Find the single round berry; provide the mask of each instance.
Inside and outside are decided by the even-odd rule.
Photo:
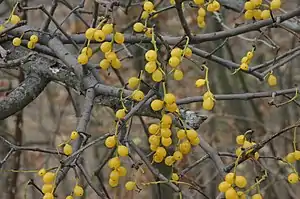
[[[54,195],[51,193],[46,193],[43,197],[43,199],[54,199]]]
[[[139,85],[140,81],[140,79],[136,77],[131,77],[128,81],[128,87],[132,89],[134,89]]]
[[[247,2],[245,2],[244,7],[245,10],[253,10],[255,8],[255,4],[254,6],[253,2],[249,1]]]
[[[114,36],[114,41],[119,44],[123,44],[125,40],[124,36],[125,35],[119,32],[116,32]]]
[[[162,145],[165,147],[169,147],[172,143],[172,140],[169,136],[168,138],[162,137],[161,140]]]
[[[134,24],[133,29],[134,31],[140,33],[141,31],[142,33],[145,27],[142,23],[138,22]]]
[[[73,190],[74,195],[79,197],[82,196],[83,196],[84,192],[83,188],[81,186],[77,185],[76,185]]]
[[[153,73],[157,68],[156,62],[154,61],[149,61],[151,62],[147,62],[147,64],[145,66],[145,71],[149,73]]]
[[[220,192],[224,192],[224,193],[231,187],[231,183],[230,185],[227,181],[222,181],[218,186],[218,188]]]
[[[179,177],[177,173],[172,173],[172,177],[171,175],[172,180],[177,181],[179,180]]]
[[[13,45],[17,47],[21,45],[21,39],[17,37],[13,39]]]
[[[262,11],[260,9],[257,9],[253,10],[253,15],[256,20],[261,20],[262,18]]]
[[[198,10],[198,16],[203,17],[207,16],[206,15],[206,10],[204,8],[200,7]]]
[[[125,186],[126,190],[131,191],[134,189],[135,189],[136,185],[136,182],[132,181],[127,181],[129,182],[126,182]]]
[[[35,43],[36,43],[40,40],[39,39],[37,35],[31,35],[30,40],[31,41]]]
[[[151,124],[148,128],[149,133],[153,135],[158,133],[159,129],[160,129],[159,125],[155,124]]]
[[[225,193],[225,198],[228,199],[236,199],[238,196],[236,190],[234,188],[230,187]]]
[[[225,177],[225,181],[230,184],[233,184],[234,182],[234,178],[235,174],[233,173],[228,173]]]
[[[106,35],[111,34],[113,31],[113,24],[105,24],[102,28],[103,33]]]
[[[38,171],[38,175],[42,177],[43,176],[47,173],[46,169],[44,168],[43,168]]]
[[[92,28],[88,28],[85,33],[85,36],[88,40],[92,40],[94,36],[94,34],[96,30],[97,29]]]
[[[180,59],[178,57],[174,56],[170,57],[170,58],[168,62],[170,66],[174,68],[178,66],[180,63]]]
[[[158,69],[156,70],[152,73],[152,77],[153,81],[157,82],[161,82],[163,78],[163,76],[162,72]]]
[[[271,13],[270,10],[263,10],[261,13],[261,18],[264,19],[268,19],[271,17]]]
[[[279,9],[281,6],[281,0],[272,0],[270,4],[270,9],[273,10]]]
[[[178,69],[176,69],[173,74],[174,79],[178,81],[182,80],[184,75],[182,71]]]
[[[296,173],[292,173],[288,175],[288,182],[291,184],[295,184],[299,182],[299,175]]]
[[[144,93],[140,90],[134,90],[131,96],[133,100],[138,101],[138,102],[143,100],[144,98]]]
[[[285,158],[288,163],[294,163],[296,161],[295,154],[293,153],[289,153]]]
[[[105,40],[105,35],[103,31],[101,30],[96,30],[94,33],[93,37],[95,38],[93,39],[99,42],[101,42]]]
[[[247,20],[251,20],[254,16],[254,14],[253,10],[247,10],[244,14],[244,18]]]
[[[31,41],[30,40],[27,44],[27,47],[30,49],[34,49],[35,47],[35,43]]]
[[[117,58],[118,59],[113,59],[111,62],[111,66],[115,69],[119,69],[123,66],[122,65],[121,61]]]
[[[170,126],[172,123],[172,117],[168,114],[164,114],[162,117],[161,122],[163,125]]]
[[[120,167],[121,163],[119,158],[118,157],[115,157],[111,158],[108,162],[108,164],[109,168],[116,169]]]
[[[238,135],[236,138],[236,143],[239,145],[243,145],[245,140],[245,136],[243,135]]]
[[[43,181],[45,184],[49,184],[53,182],[55,177],[55,173],[51,172],[48,172],[44,174],[43,177]]]
[[[84,65],[88,63],[88,54],[87,56],[84,52],[84,55],[83,53],[79,55],[77,59],[78,63],[82,65]]]
[[[174,57],[180,58],[182,54],[182,49],[181,49],[177,47],[171,50],[171,56]]]
[[[220,9],[220,3],[218,1],[214,0],[212,3],[213,9],[213,11],[219,11]]]
[[[179,151],[175,151],[173,154],[174,159],[178,161],[182,160],[183,156],[183,154]]]
[[[165,103],[170,104],[172,104],[176,102],[176,97],[171,93],[167,93],[166,95],[165,93],[164,99]]]
[[[167,154],[166,149],[163,147],[158,147],[155,154],[160,157],[165,157]]]
[[[107,70],[110,66],[110,62],[106,59],[104,59],[100,61],[99,65],[103,70]]]
[[[81,54],[86,54],[88,57],[89,58],[92,56],[93,52],[91,48],[89,47],[84,47],[81,52]]]
[[[200,87],[204,86],[206,82],[206,80],[204,79],[199,79],[195,82],[195,86],[199,88]]]
[[[116,169],[119,173],[119,176],[126,176],[127,172],[127,169],[125,167],[121,166],[120,167]]]
[[[276,76],[275,76],[272,74],[270,74],[267,81],[269,86],[276,86],[277,84],[277,80]]]
[[[190,129],[186,131],[187,138],[190,140],[193,140],[197,138],[198,137],[198,133],[193,129]]]
[[[121,109],[117,110],[116,114],[115,115],[117,119],[123,119],[125,117],[126,113],[126,109],[122,108],[124,109]]]
[[[165,159],[165,164],[168,166],[172,166],[174,164],[175,160],[173,156],[167,156]]]
[[[178,111],[178,108],[176,103],[172,103],[174,104],[166,104],[166,110],[172,113]]]
[[[118,171],[117,170],[113,170],[112,172],[111,170],[111,174],[110,172],[109,178],[113,180],[118,181],[120,176]]]
[[[152,50],[148,50],[145,55],[145,59],[150,62],[151,61],[156,61],[157,59],[157,55],[156,51]]]
[[[243,63],[240,65],[240,69],[246,71],[250,70],[249,69],[249,67],[247,63]]]
[[[294,153],[294,157],[296,160],[300,160],[300,151],[298,150],[297,149]]]
[[[105,53],[110,52],[112,50],[112,46],[111,42],[103,42],[100,47],[100,50]]]
[[[20,17],[16,15],[12,15],[10,19],[10,23],[15,25],[15,24],[19,23],[21,19],[20,18]]]
[[[64,154],[68,156],[72,154],[73,150],[71,145],[69,144],[65,144],[65,145],[63,149]]]
[[[192,56],[192,52],[191,48],[187,47],[184,51],[184,55],[185,57],[190,58]]]
[[[151,145],[158,146],[160,143],[160,136],[155,135],[151,135],[150,137],[149,135],[148,141]]]
[[[214,102],[213,98],[209,97],[209,98],[204,99],[203,104],[203,109],[208,111],[212,110],[214,106]]]
[[[154,111],[158,111],[162,109],[164,104],[164,101],[156,99],[152,101],[150,107],[151,105],[152,110]]]
[[[154,7],[154,4],[152,2],[148,1],[146,1],[143,6],[143,9],[149,13],[152,11],[153,11]]]
[[[111,62],[117,59],[117,56],[115,52],[109,52],[105,53],[105,58],[109,61]]]
[[[201,5],[205,3],[205,0],[194,0],[194,3],[198,5]]]
[[[172,134],[170,129],[168,128],[162,128],[161,131],[161,136],[165,138],[169,138],[171,135]]]
[[[149,13],[147,11],[143,11],[141,17],[141,19],[145,19],[144,20],[148,18],[149,17]]]
[[[53,185],[51,184],[44,184],[42,187],[42,191],[44,194],[47,193],[51,193],[53,189]]]
[[[163,161],[164,157],[162,156],[160,156],[155,153],[153,156],[153,161],[157,163],[161,163]]]
[[[79,133],[76,131],[72,131],[70,136],[71,140],[75,140],[79,137]]]
[[[181,140],[185,138],[186,137],[186,133],[184,129],[181,129],[177,131],[177,138]]]
[[[105,145],[107,148],[111,148],[115,147],[115,146],[117,142],[116,136],[111,136],[107,137],[105,141]]]
[[[118,180],[109,179],[109,184],[111,187],[115,187],[118,186]]]
[[[191,150],[191,143],[187,140],[183,142],[179,145],[179,151],[183,154],[188,154]]]
[[[235,181],[235,185],[240,188],[242,188],[246,187],[247,183],[247,181],[245,177],[243,176],[236,176]]]
[[[150,150],[154,152],[157,150],[158,146],[156,145],[150,144]]]
[[[127,147],[123,145],[119,145],[117,151],[120,157],[121,156],[128,156],[129,151]]]

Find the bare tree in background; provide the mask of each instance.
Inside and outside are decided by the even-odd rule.
[[[54,199],[93,198],[199,198],[253,199],[268,198],[300,198],[299,186],[300,157],[298,129],[299,123],[299,69],[298,65],[300,21],[300,9],[297,1],[265,0],[156,0],[150,1],[128,0],[82,0],[22,1],[0,0],[0,197],[9,199],[28,198]]]

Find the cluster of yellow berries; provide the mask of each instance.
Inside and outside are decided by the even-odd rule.
[[[249,69],[249,65],[254,55],[254,49],[251,49],[253,50],[247,52],[247,53],[241,60],[240,69],[246,71],[250,70]]]
[[[131,96],[131,100],[132,99],[135,101],[139,102],[143,100],[145,95],[144,95],[143,91],[142,91],[139,89],[140,87],[142,72],[141,73],[139,78],[137,77],[133,77],[129,78],[128,83],[128,87],[132,89],[136,89],[132,92]]]
[[[111,187],[115,187],[118,186],[120,177],[126,176],[127,172],[126,168],[122,166],[121,167],[121,162],[120,157],[124,157],[128,156],[129,151],[128,147],[127,147],[123,145],[118,145],[117,148],[117,156],[114,157],[109,160],[108,163],[109,168],[113,169],[109,175],[109,184]],[[113,135],[106,138],[105,142],[105,146],[108,148],[114,148],[117,144],[117,136]]]
[[[236,142],[238,146],[235,152],[237,156],[240,156],[244,150],[253,146],[257,144],[255,142],[251,142],[247,140],[245,135],[238,135],[236,138]],[[254,153],[254,157],[257,161],[259,157],[259,153],[257,152]],[[248,154],[252,152],[253,150],[254,149],[251,149],[245,153]]]
[[[152,13],[156,12],[155,8],[154,10],[154,4],[150,1],[146,0],[143,5],[143,11],[141,17],[141,19],[145,19],[144,20],[148,18],[150,17],[148,16]],[[156,14],[152,16],[154,17],[152,18],[156,18],[158,15]]]
[[[262,20],[267,19],[271,17],[271,11],[274,10],[279,9],[281,6],[281,0],[273,0],[270,2],[269,9],[265,9],[261,10],[260,8],[262,7],[266,7],[266,5],[261,4],[264,2],[261,0],[251,0],[246,2],[245,1],[244,7],[245,11],[244,15],[245,19],[250,20],[254,18],[254,19],[258,20]]]
[[[145,58],[147,62],[145,66],[145,71],[151,74],[152,74],[152,80],[155,82],[161,82],[163,79],[163,72],[161,68],[156,65],[159,64],[160,64],[157,59],[157,52],[154,50],[148,50],[145,54]]]
[[[168,61],[169,66],[173,68],[174,70],[173,74],[173,78],[178,81],[182,79],[183,77],[183,73],[178,67],[182,61],[183,57],[184,56],[190,58],[192,55],[192,50],[188,47],[187,46],[184,50],[180,49],[182,48],[176,47],[175,48],[171,50],[171,56]]]
[[[55,173],[51,172],[47,172],[46,169],[43,168],[39,170],[38,173],[39,176],[42,177],[43,183],[44,183],[42,187],[42,191],[44,195],[43,199],[54,199],[53,190],[54,192],[54,187]]]
[[[286,161],[291,164],[296,162],[300,160],[300,151],[298,150],[293,151],[295,152],[288,153],[286,157],[285,158]],[[295,184],[299,182],[300,178],[300,177],[296,170],[295,171],[289,174],[288,177],[288,182],[292,184]]]
[[[207,5],[206,9],[202,7],[205,3],[205,0],[194,0],[194,3],[198,5],[200,8],[198,10],[197,22],[199,27],[202,28],[204,28],[206,26],[205,19],[206,14],[206,10],[209,12],[215,12],[220,10],[220,3],[218,1],[214,0],[209,2]]]
[[[0,24],[0,32],[4,30],[5,29],[5,25],[8,23],[12,24],[14,25],[19,23],[21,19],[20,18],[18,15],[12,14],[11,15],[4,24]]]
[[[76,140],[79,136],[79,133],[76,131],[72,131],[71,136],[70,134],[69,140],[68,140],[62,144],[59,145],[62,146],[63,146],[63,153],[68,156],[72,154],[73,153],[73,149],[71,143],[70,145],[70,141]]]
[[[30,41],[28,41],[27,46],[30,50],[31,49],[35,48],[36,43],[40,40],[39,39],[37,35],[34,34],[30,36]],[[14,37],[12,44],[13,42],[13,45],[17,47],[21,45],[21,41],[22,37],[16,37],[15,39]]]
[[[168,111],[173,113],[174,112],[178,111],[178,108],[176,102],[176,97],[172,93],[168,93],[164,95],[164,100],[161,100],[157,99],[153,100],[150,105],[152,110],[155,111],[159,111],[163,109],[164,108]]]

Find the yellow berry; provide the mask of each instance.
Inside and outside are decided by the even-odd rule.
[[[197,19],[197,23],[200,24],[205,23],[205,17],[201,16],[198,16]],[[200,26],[201,28],[201,25]]]
[[[241,63],[247,63],[249,60],[247,56],[245,56],[241,59]]]
[[[179,177],[177,173],[172,173],[172,177],[171,175],[172,180],[177,181],[179,180]]]
[[[122,68],[121,67],[122,65],[120,60],[117,58],[112,60],[111,61],[111,66],[116,69]]]
[[[244,14],[244,18],[247,20],[251,20],[254,16],[254,14],[253,10],[247,10]]]
[[[151,62],[147,62],[147,64],[145,66],[145,71],[149,73],[153,73],[157,68],[156,62],[154,61],[149,61]]]
[[[156,51],[152,50],[148,50],[145,55],[145,59],[148,61],[156,61],[157,59],[157,55]]]
[[[186,131],[187,138],[190,140],[193,140],[197,138],[198,137],[198,133],[193,129],[190,129]]]
[[[121,109],[117,110],[116,114],[115,115],[117,119],[123,119],[125,117],[126,113],[126,109],[122,108],[124,109]]]
[[[158,146],[156,145],[150,144],[150,150],[153,151],[153,152],[157,150]]]
[[[140,33],[141,31],[142,33],[145,27],[142,23],[138,22],[134,24],[133,29],[134,31]]]
[[[243,191],[239,191],[237,192],[238,198],[239,199],[246,199],[246,196],[244,192]]]
[[[225,193],[225,198],[228,199],[236,199],[238,195],[237,194],[236,190],[234,188],[230,187]]]
[[[100,47],[100,50],[105,53],[110,52],[112,50],[112,46],[111,42],[103,42]]]
[[[165,157],[167,154],[166,149],[163,147],[158,147],[156,151],[156,155],[160,157]]]
[[[46,193],[43,197],[43,199],[54,199],[54,195],[51,193]]]
[[[35,43],[36,43],[40,40],[39,39],[37,35],[31,35],[30,40],[31,41]]]
[[[176,69],[173,74],[174,79],[178,81],[182,80],[184,75],[182,71],[178,69]]]
[[[94,34],[96,30],[97,29],[92,28],[88,28],[85,33],[85,36],[88,40],[92,40],[94,36]]]
[[[171,135],[172,134],[170,129],[168,128],[162,128],[161,131],[161,136],[165,138],[169,138]]]
[[[279,9],[281,6],[281,0],[272,0],[270,3],[270,9],[273,10]]]
[[[111,174],[110,172],[109,178],[113,180],[118,181],[120,176],[118,171],[117,170],[113,170],[112,172],[111,170]]]
[[[152,38],[152,31],[153,33],[152,28],[147,28],[146,32],[145,33],[146,37],[151,38]]]
[[[161,140],[162,145],[166,147],[168,147],[172,144],[172,140],[169,136],[168,138],[162,137]]]
[[[154,4],[152,2],[148,1],[146,1],[143,6],[144,10],[148,12],[149,14],[154,8]]]
[[[294,157],[296,160],[300,160],[300,151],[298,150],[297,149],[294,153]]]
[[[178,57],[172,56],[171,58],[170,56],[169,62],[168,62],[170,66],[174,68],[178,66],[180,63],[180,59]]]
[[[240,156],[242,153],[243,152],[241,148],[243,147],[239,147],[235,150],[235,154],[238,156]]]
[[[209,98],[204,99],[203,104],[203,109],[208,111],[212,110],[214,106],[214,102],[213,98],[209,97]]]
[[[110,168],[115,169],[119,168],[121,163],[119,158],[118,157],[115,157],[111,158],[108,162],[109,169]]]
[[[53,182],[55,177],[55,173],[51,172],[48,172],[44,174],[43,177],[43,181],[45,184],[49,184]]]
[[[213,9],[213,11],[219,11],[220,9],[220,3],[218,1],[214,0],[212,3]]]
[[[151,135],[150,137],[149,135],[148,141],[151,145],[158,146],[160,143],[160,136],[155,135]]]
[[[71,140],[75,140],[79,137],[79,133],[76,131],[72,131],[70,136]]]
[[[113,148],[116,144],[117,141],[116,136],[110,136],[106,138],[105,142],[105,146],[108,148]]]
[[[78,196],[83,196],[84,192],[83,188],[81,186],[77,185],[76,185],[73,190],[74,195],[80,197]]]
[[[183,154],[179,151],[175,151],[173,154],[174,159],[178,161],[182,160],[183,156]]]
[[[127,169],[125,167],[121,166],[120,167],[116,169],[119,173],[119,176],[126,176],[127,172]]]
[[[65,145],[63,149],[64,154],[68,156],[72,154],[73,150],[71,145],[69,144],[65,144]]]
[[[249,69],[249,67],[247,63],[243,63],[240,65],[240,69],[246,71],[250,70]]]
[[[285,158],[288,163],[294,163],[296,161],[294,153],[289,153]]]
[[[13,45],[16,46],[16,47],[21,45],[21,39],[17,37],[13,39]]]
[[[93,52],[91,48],[89,47],[84,47],[81,52],[81,54],[86,54],[88,57],[89,58],[92,56]]]
[[[35,47],[35,43],[31,41],[30,40],[27,44],[27,47],[30,49],[34,49]]]
[[[149,17],[149,13],[147,11],[143,11],[141,17],[141,19],[147,19]]]
[[[190,142],[186,140],[187,141],[182,142],[179,146],[179,151],[183,154],[188,154],[191,150],[191,143]]]
[[[84,65],[88,63],[88,56],[84,53],[83,55],[83,53],[79,55],[77,59],[78,63],[82,65]]]
[[[109,179],[109,184],[111,187],[115,187],[118,186],[118,180],[115,180]]]
[[[165,164],[168,166],[172,166],[174,164],[175,160],[173,156],[167,156],[165,159]]]
[[[190,143],[194,146],[199,145],[200,141],[200,138],[198,137],[194,138],[196,139],[190,140]]]
[[[261,18],[265,20],[265,19],[269,19],[271,17],[271,13],[270,10],[263,10],[261,13]]]
[[[250,0],[255,6],[256,7],[260,6],[262,4],[262,0]]]
[[[131,77],[130,79],[129,77],[128,83],[128,87],[132,89],[135,89],[139,84],[140,83],[140,79],[136,77]]]
[[[203,17],[207,16],[206,15],[206,12],[204,8],[200,7],[198,10],[198,16]]]
[[[15,25],[15,24],[19,23],[21,19],[20,18],[20,17],[16,15],[12,15],[10,19],[10,23]]]
[[[162,117],[161,122],[163,125],[170,126],[172,123],[172,117],[168,114],[164,114]]]
[[[253,10],[255,8],[255,4],[254,6],[253,2],[249,1],[247,2],[245,2],[244,7],[245,10]]]
[[[93,39],[99,42],[101,42],[105,40],[105,35],[103,31],[101,30],[96,30],[94,33],[93,37],[95,38]]]
[[[151,105],[152,110],[154,111],[158,111],[162,109],[164,104],[164,101],[156,99],[152,101],[150,107]]]
[[[178,109],[177,104],[175,103],[171,104],[166,104],[166,106],[165,106],[167,111],[171,112],[172,113],[177,111]]]
[[[262,195],[260,194],[255,194],[250,198],[253,199],[263,199]]]
[[[166,94],[165,94],[164,98],[164,102],[168,104],[172,104],[176,102],[176,98],[172,93],[168,93]]]
[[[236,138],[236,143],[239,145],[243,145],[245,140],[245,136],[243,135],[238,135]]]
[[[230,184],[233,184],[234,180],[234,173],[228,173],[225,177],[225,181]]]
[[[42,191],[44,194],[47,193],[51,193],[53,189],[53,185],[51,184],[44,184],[42,187]]]
[[[100,61],[99,65],[102,69],[107,70],[109,68],[110,64],[110,62],[106,59],[104,59]]]
[[[70,195],[65,198],[66,199],[73,199],[73,196]]]
[[[163,161],[164,157],[162,156],[160,156],[155,153],[153,156],[153,161],[157,163],[161,163]]]
[[[113,24],[105,24],[102,28],[103,33],[106,35],[111,34],[113,31]]]
[[[253,15],[256,20],[261,20],[262,18],[262,11],[260,9],[257,9],[253,10]]]
[[[133,100],[138,101],[138,102],[143,100],[144,98],[144,93],[140,90],[134,90],[131,96]]]
[[[182,49],[181,49],[177,47],[171,50],[171,55],[172,57],[176,57],[180,58],[182,53]]]
[[[235,185],[239,187],[239,188],[243,188],[246,187],[247,183],[247,181],[245,177],[243,176],[236,176],[235,181]]]
[[[187,47],[184,51],[184,53],[183,53],[185,57],[190,58],[192,56],[192,52],[191,48]]]
[[[299,175],[296,173],[292,173],[288,175],[288,182],[291,184],[295,184],[299,182]]]
[[[181,129],[177,131],[177,135],[178,139],[182,140],[183,139],[186,137],[186,133],[184,129]]]
[[[129,182],[126,182],[125,186],[126,190],[130,191],[134,189],[135,189],[136,186],[136,182],[132,181],[127,181]]]
[[[38,175],[42,177],[43,176],[47,173],[46,169],[44,168],[43,168],[38,171]]]
[[[114,41],[119,44],[123,44],[125,40],[124,36],[125,35],[119,32],[116,32],[114,36]]]
[[[231,184],[227,183],[229,182],[223,181],[218,185],[218,188],[220,192],[224,192],[225,193],[231,186]]]
[[[205,0],[194,0],[194,3],[198,5],[201,5],[205,3]]]
[[[207,11],[210,12],[214,12],[214,7],[212,3],[209,3],[207,6]]]
[[[112,62],[112,61],[117,59],[117,56],[115,52],[107,52],[106,54],[105,52],[105,57],[108,61]]]
[[[129,151],[127,147],[123,145],[119,145],[117,151],[120,156],[128,156]]]
[[[270,74],[267,81],[268,81],[269,86],[276,86],[277,84],[277,80],[276,76],[275,76],[272,74]]]
[[[153,81],[157,82],[161,82],[163,78],[163,76],[162,72],[158,69],[156,70],[152,73],[152,77]]]
[[[148,128],[149,133],[153,135],[158,133],[159,129],[160,129],[159,125],[155,124],[151,124]]]
[[[199,79],[195,82],[195,86],[199,88],[200,87],[204,86],[206,82],[206,80],[204,79]]]

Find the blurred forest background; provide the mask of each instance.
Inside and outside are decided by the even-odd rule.
[[[266,99],[217,101],[216,106],[212,112],[201,111],[201,103],[193,103],[185,106],[189,109],[202,112],[209,117],[200,127],[200,131],[209,143],[220,152],[235,152],[235,137],[249,129],[254,130],[254,141],[259,141],[268,135],[296,122],[300,116],[299,107],[293,103],[277,108],[268,104],[271,98]],[[77,119],[72,106],[68,91],[62,86],[52,82],[38,98],[15,116],[0,122],[0,135],[14,142],[20,143],[24,146],[37,146],[43,148],[54,148],[67,138],[76,125]],[[275,70],[274,74],[278,77],[278,85],[271,89],[265,81],[260,82],[255,78],[244,73],[235,74],[213,62],[208,62],[211,89],[214,94],[225,94],[267,91],[293,88],[300,80],[299,58],[296,58]],[[290,171],[274,159],[261,159],[262,164],[274,173],[263,183],[261,190],[266,199],[277,199],[300,198],[299,185],[292,186],[287,183],[284,177]],[[22,173],[0,172],[0,198],[7,199],[19,199],[24,198],[25,185],[31,178],[39,185],[41,180],[37,178],[35,173]],[[197,12],[192,8],[186,6],[185,11],[186,18],[192,31],[197,34],[222,30],[227,27],[231,27],[244,22],[239,13],[222,8],[222,13],[224,24],[220,24],[213,16],[207,17],[207,27],[202,30],[197,27],[196,23]],[[208,160],[196,167],[186,174],[186,179],[193,179],[210,198],[214,198],[218,195],[217,186],[221,180],[212,162]],[[186,77],[181,81],[170,80],[169,84],[171,92],[175,93],[179,98],[202,95],[204,90],[195,88],[194,84],[197,79],[203,75],[203,71],[193,66],[192,62],[185,61],[182,68]],[[28,170],[57,165],[58,161],[54,156],[33,152],[23,152],[14,156],[3,166],[4,170],[10,168],[24,170]],[[247,51],[251,50],[254,39],[259,33],[254,32],[245,34],[241,37],[230,38],[223,48],[217,51],[216,55],[238,63]],[[88,131],[93,137],[106,133],[113,129],[114,113],[110,108],[95,105]],[[175,9],[160,14],[155,20],[161,35],[179,36],[184,34],[180,24]],[[123,61],[124,66],[121,70],[122,77],[126,82],[130,76],[136,76],[145,65],[144,52],[138,47],[133,45],[129,47],[134,57]],[[292,143],[293,137],[291,132],[283,135],[260,150],[260,156],[278,156],[282,157],[292,150]],[[297,38],[283,30],[275,28],[266,33],[280,48],[279,53],[284,53],[298,44]],[[131,33],[132,30],[129,25],[139,14],[141,9],[138,5],[130,8],[127,15],[121,7],[114,12],[116,20],[117,30]],[[84,154],[86,168],[92,173],[99,165],[108,152],[102,143],[87,150]],[[18,71],[0,69],[0,81],[3,85],[7,85],[8,89],[2,86],[1,97],[18,85]],[[252,65],[263,63],[274,58],[276,51],[263,43],[258,41]],[[127,192],[122,189],[115,190],[108,188],[110,192],[117,192],[117,198],[152,198],[157,198],[155,193],[156,188],[142,190],[139,194],[132,192]],[[132,131],[139,146],[145,146],[144,151],[150,150],[146,147],[148,144],[139,119],[137,117],[133,122]],[[70,33],[79,33],[85,31],[85,27],[76,17],[71,16],[62,27]],[[46,17],[41,11],[29,11],[28,16],[28,26],[39,28]],[[67,181],[65,179],[59,189],[59,199],[65,197],[72,189],[75,180],[70,173]],[[196,148],[178,167],[183,168],[200,158],[205,154],[200,148]],[[238,167],[238,172],[241,172],[250,179],[254,179],[256,175],[252,164],[247,162]],[[106,84],[120,86],[119,78],[113,73],[101,72],[101,76]],[[91,23],[91,16],[86,14],[93,11],[93,0],[87,0],[84,9],[79,9],[84,19]],[[6,0],[0,5],[0,17],[8,16],[14,1]],[[61,4],[53,16],[60,22],[71,10]],[[212,51],[224,41],[217,41],[201,43],[200,48],[208,52]],[[294,0],[283,0],[283,9],[289,11],[299,6],[300,1]],[[51,0],[28,0],[28,6],[42,4],[48,9],[51,5]],[[27,191],[27,198],[41,198],[40,194],[30,187]],[[6,145],[0,143],[0,157],[3,158],[9,150]],[[99,198],[92,190],[88,189],[84,198],[89,199]],[[195,191],[189,190],[191,198],[204,198]],[[147,172],[137,178],[152,179],[151,174]],[[67,0],[73,8],[80,2],[77,0]],[[76,95],[76,101],[81,104],[84,97]],[[276,97],[276,101],[280,102],[288,99],[285,97]],[[107,166],[103,168],[103,179],[107,179],[106,173]],[[232,163],[232,158],[223,158],[225,163]],[[23,118],[22,126],[16,126],[17,120],[21,120]],[[201,63],[205,60],[198,57],[192,57]],[[163,1],[160,6],[168,5],[170,1]],[[147,123],[149,124],[156,119],[147,118]],[[96,64],[100,58],[96,56],[93,58]],[[126,4],[127,0],[120,0],[121,4]],[[133,168],[128,168],[128,172],[135,172]],[[297,162],[298,173],[300,171],[300,166]],[[147,48],[147,44],[140,44]],[[104,12],[101,8],[98,12]],[[55,28],[51,23],[51,28]]]

